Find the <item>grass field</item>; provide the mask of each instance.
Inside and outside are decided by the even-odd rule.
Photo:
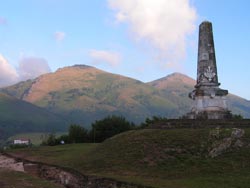
[[[63,188],[59,185],[55,184],[54,183],[43,180],[40,179],[29,175],[22,172],[16,172],[3,169],[0,168],[0,187],[3,188]]]
[[[36,146],[40,145],[40,144],[49,137],[47,136],[51,133],[38,132],[34,132],[36,133],[25,133],[17,134],[8,138],[8,142],[13,142],[14,139],[19,139],[21,138],[30,139],[32,144]],[[66,134],[66,132],[58,132],[54,134],[58,137],[64,134]]]
[[[217,157],[213,158],[208,157],[208,152],[215,143],[231,135],[231,129],[221,129],[220,138],[214,141],[210,138],[211,129],[176,129],[174,130],[144,130],[130,131],[116,136],[100,144],[80,144],[49,147],[40,147],[10,151],[12,154],[32,160],[69,167],[73,168],[85,174],[97,175],[103,177],[111,177],[116,179],[145,185],[149,185],[158,188],[219,188],[233,188],[237,187],[242,188],[248,188],[250,180],[250,151],[249,147],[250,139],[250,129],[245,129],[245,134],[241,140],[246,144],[241,148],[230,148],[221,155]]]

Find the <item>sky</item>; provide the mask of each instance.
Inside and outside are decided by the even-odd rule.
[[[250,88],[248,87],[250,80],[250,0],[244,0],[115,0],[13,0],[0,0],[0,88],[9,85],[25,80],[35,78],[42,74],[55,71],[59,68],[80,64],[90,65],[109,72],[126,76],[145,82],[153,81],[175,72],[180,72],[196,79],[198,43],[198,28],[200,23],[205,20],[212,22],[213,28],[219,81],[223,90],[228,88],[229,92],[250,100]]]

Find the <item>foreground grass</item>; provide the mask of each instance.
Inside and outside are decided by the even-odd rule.
[[[54,183],[43,180],[40,179],[29,175],[22,172],[16,172],[3,169],[0,169],[0,187],[3,188],[63,188],[59,185],[55,184]]]
[[[237,187],[244,188],[248,188],[250,180],[250,151],[249,147],[244,147],[240,149],[232,149],[215,158],[211,158],[207,157],[208,150],[212,143],[209,140],[210,129],[177,129],[175,130],[148,130],[130,131],[116,136],[100,144],[80,144],[49,147],[39,147],[35,148],[11,151],[10,153],[29,159],[57,165],[71,167],[85,174],[89,174],[107,177],[111,177],[116,179],[155,187],[166,188],[170,187],[173,188],[219,188],[233,188]],[[250,139],[250,133],[249,129],[245,129],[246,133],[242,140],[247,143]],[[230,129],[224,129],[221,135],[225,137],[230,135]]]
[[[47,139],[50,133],[39,132],[35,132],[33,133],[23,133],[17,134],[8,138],[8,142],[14,143],[13,142],[13,140],[16,139],[24,138],[25,139],[30,139],[32,144],[36,146],[41,145],[43,141]],[[55,133],[56,136],[58,137],[66,133],[67,132],[59,132]]]
[[[51,164],[67,167],[78,169],[81,169],[81,163],[84,162],[84,159],[87,154],[99,144],[71,144],[69,145],[49,146],[37,147],[22,149],[20,149],[10,150],[9,153],[17,156],[23,158],[25,158],[32,161],[38,161]]]

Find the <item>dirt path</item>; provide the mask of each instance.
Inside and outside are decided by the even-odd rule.
[[[13,159],[6,156],[0,154],[0,168],[3,168],[11,170],[24,172],[24,169],[23,162],[17,162]]]

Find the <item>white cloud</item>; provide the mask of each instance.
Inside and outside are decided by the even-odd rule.
[[[0,18],[0,25],[6,25],[7,24],[7,20],[5,18],[1,17]]]
[[[189,0],[108,0],[109,6],[115,13],[116,22],[121,23],[127,23],[130,31],[133,35],[134,39],[143,43],[143,45],[147,44],[150,48],[156,55],[158,60],[167,62],[168,63],[177,63],[181,61],[185,56],[186,49],[187,43],[187,36],[193,33],[195,29],[196,11],[190,4]]]
[[[121,59],[121,57],[119,53],[110,51],[98,50],[93,49],[89,51],[89,55],[93,60],[94,61],[91,63],[98,64],[104,63],[107,64],[111,66],[116,66],[120,63]]]
[[[32,57],[26,57],[21,59],[17,68],[12,67],[10,63],[0,54],[0,87],[4,87],[7,86],[12,85],[20,81],[24,81],[26,80],[35,78],[41,75],[52,71],[50,69],[46,60],[42,58]]]
[[[26,58],[22,58],[19,63],[19,67],[18,67],[17,71],[19,75],[19,80],[23,80],[32,79],[37,77],[41,75],[46,73],[51,72],[50,68],[46,60],[42,58],[32,57],[24,57]]]
[[[63,41],[64,40],[66,36],[65,32],[58,31],[54,33],[54,37],[56,41]]]
[[[15,69],[16,68],[13,68],[5,58],[0,54],[0,73],[1,71],[0,78],[0,87],[8,86],[9,85],[13,84],[18,81],[18,75]]]

